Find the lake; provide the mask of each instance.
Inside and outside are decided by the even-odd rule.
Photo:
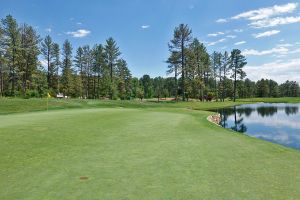
[[[271,103],[259,103],[255,104],[250,104],[215,110],[214,111],[219,113],[221,117],[220,125],[225,128],[229,128],[235,131],[246,134],[250,136],[258,138],[282,145],[300,150],[300,115],[299,111],[300,107],[300,104]]]

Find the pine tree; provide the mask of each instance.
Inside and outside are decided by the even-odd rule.
[[[82,47],[78,47],[77,51],[76,52],[75,61],[74,59],[75,65],[76,69],[77,67],[77,72],[79,72],[80,82],[82,83],[79,85],[83,86],[84,80],[85,75],[84,77],[85,72],[84,69],[84,64],[83,51]],[[87,92],[82,89],[81,91],[82,93],[81,92],[81,97],[85,97],[84,96],[86,93]],[[84,89],[86,89],[85,86]]]
[[[243,67],[247,64],[246,59],[241,53],[242,52],[238,49],[234,49],[231,53],[230,62],[230,67],[232,71],[232,78],[234,78],[234,92],[233,97],[234,103],[236,100],[237,82],[237,80],[242,79],[245,77],[246,77],[246,73],[243,71]]]
[[[100,87],[101,81],[101,77],[103,76],[105,68],[105,58],[104,49],[102,45],[101,44],[99,45],[95,45],[92,51],[92,55],[93,59],[92,64],[92,70],[96,77],[94,79],[96,83],[95,85],[96,91],[94,95],[95,97],[100,98],[101,90],[101,85]]]
[[[174,74],[174,82],[175,82],[173,90],[174,90],[176,102],[178,99],[178,89],[179,91],[178,84],[178,76],[181,72],[180,63],[179,58],[180,60],[180,54],[177,52],[172,52],[170,56],[166,62],[168,63],[168,68],[167,73],[168,75],[173,74]]]
[[[24,97],[26,94],[26,92],[30,85],[32,81],[32,74],[36,69],[37,71],[38,57],[39,53],[40,53],[38,45],[40,41],[39,37],[34,29],[26,24],[24,24],[21,28],[21,40],[20,57],[18,65],[19,65],[19,76],[21,80],[22,84],[22,92]]]
[[[119,60],[118,61],[117,67],[118,85],[118,90],[119,96],[122,100],[126,99],[130,99],[131,95],[131,80],[132,76],[127,66],[127,64],[125,60],[121,59]]]
[[[53,53],[54,49],[52,48],[54,47],[53,45],[52,38],[48,35],[47,35],[41,44],[41,51],[43,56],[46,61],[47,65],[47,77],[48,89],[52,89],[50,88],[54,85],[53,82],[53,78],[55,74],[55,71],[53,61],[54,56]]]
[[[221,75],[220,82],[221,80],[222,90],[222,100],[224,103],[226,94],[225,86],[225,82],[229,69],[230,62],[230,58],[227,51],[226,50],[222,56],[221,61],[221,71],[222,69]]]
[[[56,92],[57,93],[61,92],[60,91],[59,80],[59,73],[61,65],[60,56],[60,49],[59,44],[55,43],[53,45],[53,64],[55,72],[55,75],[53,80],[53,84],[52,86]]]
[[[5,79],[4,81],[5,77],[5,64],[6,66],[5,54],[4,43],[5,45],[4,38],[4,31],[1,26],[0,24],[0,97],[4,96],[4,85]]]
[[[18,65],[18,61],[20,54],[20,44],[21,46],[20,39],[20,33],[18,25],[15,19],[10,15],[9,15],[4,19],[2,21],[4,36],[5,40],[4,40],[6,53],[5,54],[7,61],[9,69],[9,75],[8,75],[10,86],[10,96],[15,96],[15,90],[17,81]]]
[[[188,25],[184,24],[180,24],[179,26],[175,28],[173,36],[173,38],[170,42],[169,46],[169,50],[171,53],[172,56],[173,52],[176,52],[181,55],[180,56],[178,60],[179,63],[180,61],[181,73],[181,80],[182,98],[184,102],[186,98],[185,95],[185,78],[187,74],[187,72],[185,68],[186,64],[187,50],[192,40],[192,33],[191,29],[189,29]]]
[[[110,92],[109,90],[110,95],[110,99],[112,99],[114,94],[113,93],[115,87],[114,80],[114,76],[116,64],[118,58],[121,54],[114,39],[112,38],[110,38],[106,40],[105,51],[105,60],[107,65],[109,69],[110,83],[110,88],[109,86]]]
[[[73,84],[72,65],[72,47],[69,41],[67,40],[66,40],[63,45],[63,54],[62,71],[62,75],[61,79],[62,87],[63,94],[69,96],[73,94]]]
[[[209,69],[210,62],[209,61],[209,55],[204,44],[200,43],[198,39],[196,38],[195,38],[190,46],[189,50],[190,54],[190,65],[194,71],[193,73],[194,75],[192,83],[194,93],[197,93],[192,96],[196,97],[196,96],[200,99],[204,99],[204,90],[206,86],[205,83],[205,73],[207,69]]]

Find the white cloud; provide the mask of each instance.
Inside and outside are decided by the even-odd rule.
[[[288,49],[284,47],[276,47],[274,48],[273,48],[269,50],[260,51],[253,49],[246,49],[241,53],[245,56],[260,56],[274,54],[284,54],[288,53],[289,49]]]
[[[233,39],[237,37],[236,35],[229,35],[225,36],[228,38],[232,38]]]
[[[272,31],[268,31],[256,34],[253,34],[253,37],[258,38],[267,37],[271,37],[269,36],[275,35],[280,33],[280,30],[270,30]]]
[[[217,40],[218,41],[208,43],[208,46],[213,46],[220,43],[227,41],[226,40],[224,37],[223,39]]]
[[[80,22],[75,23],[78,25],[82,25],[82,23]]]
[[[243,29],[234,29],[233,31],[237,33],[240,33],[244,31]]]
[[[39,60],[41,65],[41,66],[46,67],[47,65],[47,60],[43,59],[44,60]]]
[[[282,44],[279,44],[276,46],[281,47],[291,47],[296,46],[294,44],[286,43]]]
[[[246,41],[241,41],[234,44],[235,45],[241,45],[246,43]]]
[[[150,25],[142,25],[141,27],[142,29],[146,29],[150,28]]]
[[[259,80],[262,78],[272,79],[282,83],[283,82],[287,80],[294,80],[299,82],[300,80],[300,59],[293,59],[285,62],[281,60],[254,66],[246,66],[245,69],[247,76],[248,77],[252,80]]]
[[[215,32],[217,33],[213,33],[206,35],[209,37],[216,37],[220,35],[224,35],[226,33],[222,32]]]
[[[228,20],[223,18],[219,18],[221,19],[216,20],[216,23],[224,23],[228,22]]]
[[[45,31],[49,33],[51,33],[52,29],[50,28],[46,28]]]
[[[287,3],[289,4],[279,5],[275,5],[271,7],[261,8],[256,10],[252,10],[242,13],[239,14],[231,18],[232,19],[242,19],[242,18],[253,21],[256,20],[260,20],[265,19],[278,15],[282,14],[291,13],[298,7],[298,3]]]
[[[79,38],[85,37],[91,33],[91,31],[83,29],[80,29],[76,31],[70,31],[65,34],[72,35],[72,37]]]
[[[255,21],[250,23],[249,25],[254,28],[261,28],[274,27],[276,26],[290,24],[295,23],[299,23],[300,21],[300,16],[296,16],[298,17],[283,17],[271,18]]]

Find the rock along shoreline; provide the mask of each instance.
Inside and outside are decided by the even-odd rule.
[[[219,126],[221,126],[219,124],[221,120],[221,118],[220,114],[213,114],[215,115],[211,115],[207,117],[207,120]]]

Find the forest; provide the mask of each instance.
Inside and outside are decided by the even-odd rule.
[[[170,98],[185,101],[190,99],[223,101],[228,99],[260,97],[296,97],[300,95],[299,83],[288,80],[280,85],[274,80],[263,79],[255,82],[247,78],[243,68],[247,63],[246,58],[239,49],[234,49],[230,52],[220,52],[216,51],[209,53],[204,44],[192,36],[192,30],[185,24],[181,24],[174,29],[174,34],[167,47],[170,53],[170,57],[166,59],[166,76],[152,77],[146,74],[141,77],[133,77],[127,63],[122,57],[121,51],[114,39],[110,37],[103,44],[85,45],[74,50],[68,39],[62,45],[54,42],[49,34],[43,39],[33,27],[25,23],[18,23],[13,16],[8,15],[1,20],[0,31],[0,95],[7,97],[20,97],[24,98],[45,97],[49,94],[53,97],[61,93],[65,96],[73,98],[104,99],[115,99],[128,100],[137,98],[142,99],[157,98],[158,102],[162,98]]]

